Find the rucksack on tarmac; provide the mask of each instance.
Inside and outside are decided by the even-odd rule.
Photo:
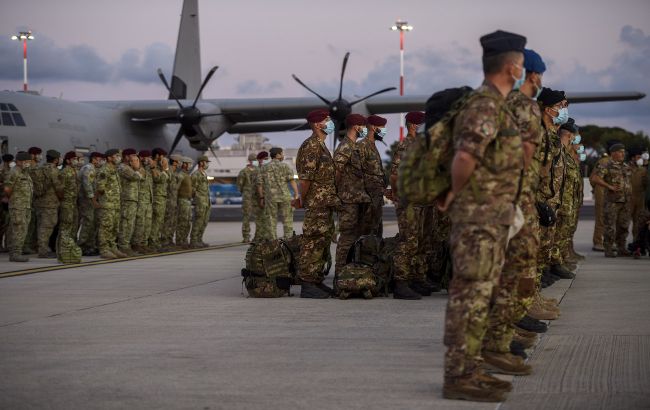
[[[348,263],[340,269],[336,275],[334,287],[337,296],[341,299],[346,299],[354,295],[359,295],[366,299],[370,299],[377,295],[377,284],[373,268],[374,267],[363,264],[353,263]]]
[[[298,259],[300,256],[300,244],[302,235],[296,235],[294,231],[294,235],[287,239],[283,239],[290,253],[290,270],[293,275],[297,277],[298,269]],[[332,259],[330,251],[329,246],[328,246],[325,251],[322,262],[323,270],[321,275],[324,277],[328,275],[332,265]]]
[[[250,297],[259,298],[275,298],[290,295],[290,287],[295,281],[295,272],[292,272],[291,265],[291,253],[285,241],[281,239],[275,240],[266,240],[253,243],[246,252],[246,266],[241,272],[244,284]]]
[[[360,267],[369,267],[374,280],[374,285],[370,289],[370,293],[373,297],[382,296],[388,296],[392,277],[392,255],[395,249],[397,243],[396,238],[389,238],[383,239],[373,235],[365,235],[358,238],[349,250],[346,260],[346,266],[351,265],[346,271],[346,278],[342,290],[351,294],[360,294],[365,297],[368,297],[362,293],[370,282],[367,277],[367,270]],[[339,292],[339,283],[337,282],[335,288]],[[355,285],[352,282],[356,280],[361,282]]]
[[[65,234],[61,234],[58,239],[56,249],[57,247],[57,257],[58,261],[64,264],[76,264],[81,263],[82,259],[82,251],[81,249],[72,238]]]

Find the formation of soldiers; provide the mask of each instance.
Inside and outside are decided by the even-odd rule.
[[[210,202],[206,170],[210,161],[206,156],[199,157],[197,170],[190,174],[193,159],[178,155],[168,155],[161,147],[153,150],[110,149],[104,153],[92,152],[86,164],[84,156],[72,150],[63,156],[55,150],[47,150],[42,164],[42,149],[33,146],[27,152],[19,151],[14,158],[11,154],[4,155],[0,179],[3,205],[0,216],[0,243],[2,250],[10,253],[10,261],[26,262],[29,254],[37,254],[39,258],[56,258],[61,236],[74,239],[86,257],[98,255],[104,259],[122,258],[177,249],[201,248],[209,246],[202,239],[209,218]]]

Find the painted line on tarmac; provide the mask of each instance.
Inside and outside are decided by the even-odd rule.
[[[0,279],[37,273],[60,270],[108,264],[144,259],[190,253],[213,250],[216,250],[250,245],[247,243],[238,242],[211,246],[204,248],[171,251],[162,253],[150,254],[122,258],[84,262],[76,264],[63,264],[20,270],[5,272],[0,274]]]

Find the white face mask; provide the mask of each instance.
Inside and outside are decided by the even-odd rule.
[[[636,162],[637,166],[642,167],[644,163],[644,159],[642,158],[640,158],[636,160]]]
[[[9,164],[10,169],[11,168],[14,168],[16,165],[17,164],[13,161],[12,160]]]
[[[645,153],[641,154],[643,155],[641,156],[644,161],[648,161],[650,158],[650,153],[645,152]]]

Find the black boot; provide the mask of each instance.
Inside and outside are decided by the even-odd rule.
[[[302,283],[300,297],[302,298],[325,299],[330,297],[330,293],[320,288],[317,284],[304,282],[306,283]]]
[[[539,333],[545,333],[548,329],[548,327],[545,323],[526,315],[520,321],[516,323],[516,327],[517,326],[525,330],[534,332]]]
[[[513,340],[510,345],[510,352],[514,355],[522,357],[525,361],[528,357],[526,351],[525,353],[525,348],[522,343]]]
[[[421,295],[410,288],[407,281],[397,280],[399,281],[395,281],[395,286],[393,291],[393,295],[394,299],[417,300],[421,299]]]
[[[575,278],[575,274],[564,267],[562,265],[556,264],[557,265],[552,265],[550,269],[550,273],[560,277],[560,278],[565,279],[571,279]]]
[[[431,296],[432,291],[426,283],[418,281],[413,281],[415,282],[410,282],[408,286],[414,291],[416,292],[422,296]]]

